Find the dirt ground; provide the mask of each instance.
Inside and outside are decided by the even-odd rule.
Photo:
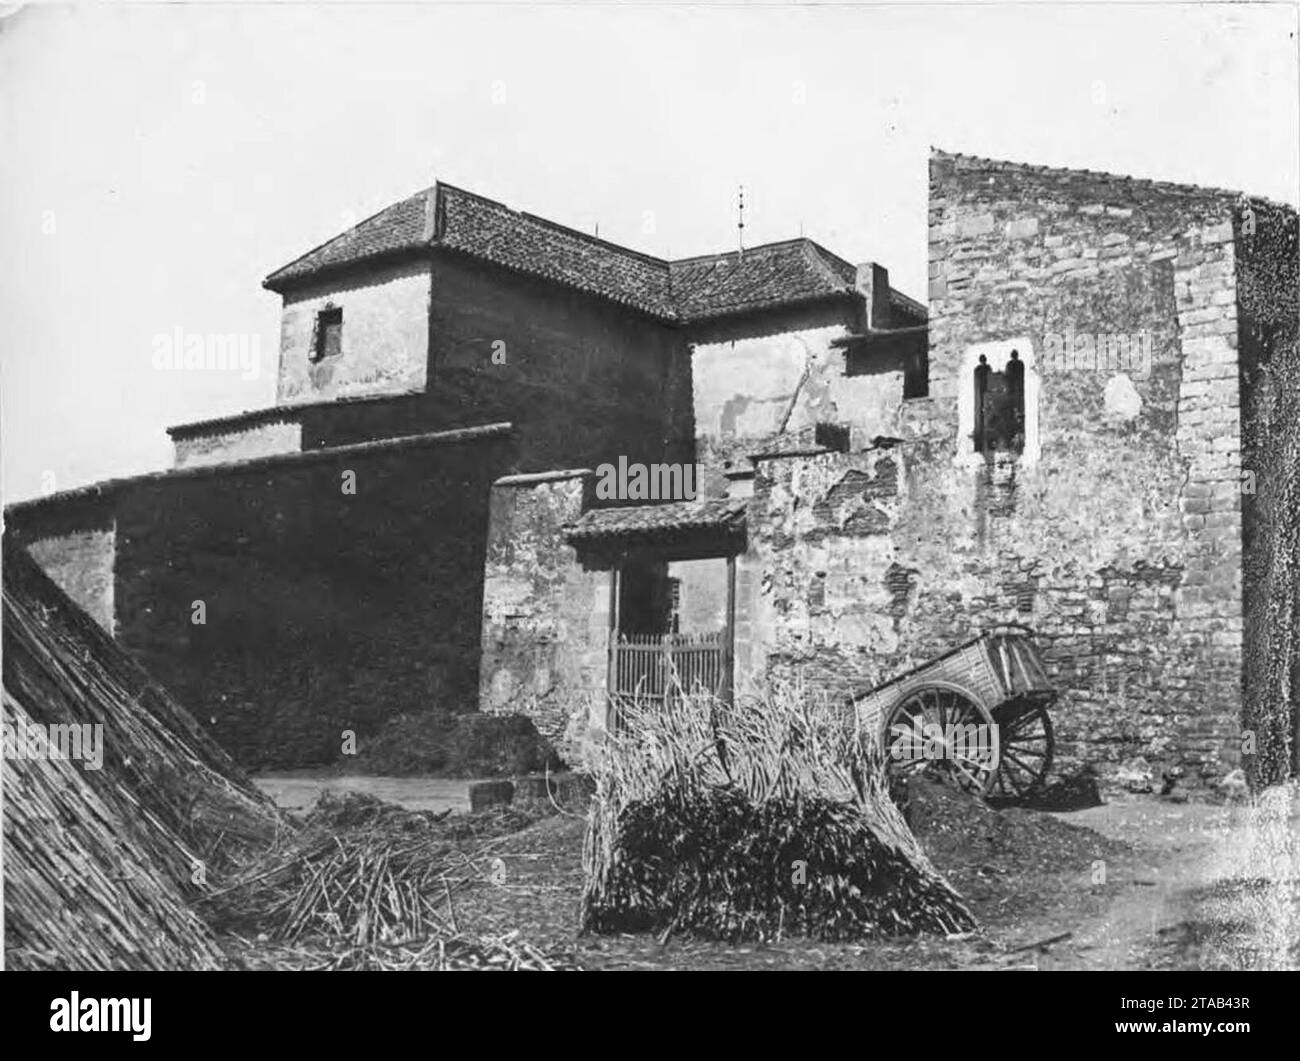
[[[1294,786],[1270,791],[1247,805],[1228,807],[1137,798],[1077,812],[995,811],[953,793],[932,792],[913,811],[913,828],[932,861],[969,902],[982,928],[961,939],[924,938],[827,945],[799,939],[743,946],[681,938],[661,943],[649,936],[579,936],[577,929],[583,819],[555,814],[493,844],[504,870],[456,895],[453,912],[462,931],[495,935],[515,930],[536,947],[583,968],[863,968],[1095,969],[1300,968],[1300,792]]]

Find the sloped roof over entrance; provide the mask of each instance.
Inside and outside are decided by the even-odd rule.
[[[719,532],[725,535],[745,533],[747,502],[742,499],[700,499],[692,501],[592,510],[565,528],[565,538],[571,543],[667,541],[680,535],[704,532]]]

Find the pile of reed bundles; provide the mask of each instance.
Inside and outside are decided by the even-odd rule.
[[[678,693],[665,708],[659,701],[624,702],[618,726],[595,757],[596,784],[583,851],[584,885],[580,915],[585,929],[600,932],[683,932],[730,941],[779,939],[784,933],[831,941],[921,932],[956,933],[974,928],[975,920],[959,895],[931,866],[888,795],[888,780],[879,744],[858,731],[854,715],[820,705],[796,687],[785,686],[726,705],[706,694]]]
[[[64,968],[207,968],[219,959],[211,935],[185,905],[291,826],[204,731],[111,637],[62,593],[25,551],[5,538],[3,556],[3,660],[4,722],[15,731],[33,726],[102,725],[102,765],[90,770],[83,761],[49,758],[8,758],[4,761],[6,956],[13,967]]]
[[[102,799],[79,765],[65,759],[5,760],[4,765],[4,875],[6,968],[36,970],[131,969],[213,969],[223,967],[223,956],[207,926],[190,910],[175,883],[163,872],[147,850],[132,841],[115,805]],[[32,721],[6,691],[3,700],[3,721],[10,727]]]

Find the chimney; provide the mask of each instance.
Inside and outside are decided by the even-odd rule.
[[[887,268],[873,262],[867,262],[856,265],[856,288],[865,300],[864,324],[867,329],[883,329],[891,326],[889,277]]]

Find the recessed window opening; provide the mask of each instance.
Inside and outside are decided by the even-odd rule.
[[[1041,458],[1039,408],[1042,382],[1036,367],[1035,352],[1031,337],[1021,335],[1009,339],[974,344],[966,348],[958,370],[958,427],[955,460],[960,464],[973,466],[1008,459],[1020,468],[1035,464]]]
[[[988,455],[1001,451],[1019,454],[1023,452],[1025,439],[1024,364],[1019,358],[1019,351],[1012,349],[1005,367],[1000,371],[994,371],[988,363],[986,355],[981,354],[974,370],[974,424],[973,439],[976,452]]]
[[[342,308],[328,306],[317,313],[310,359],[314,363],[322,361],[327,357],[340,355],[341,351]]]

